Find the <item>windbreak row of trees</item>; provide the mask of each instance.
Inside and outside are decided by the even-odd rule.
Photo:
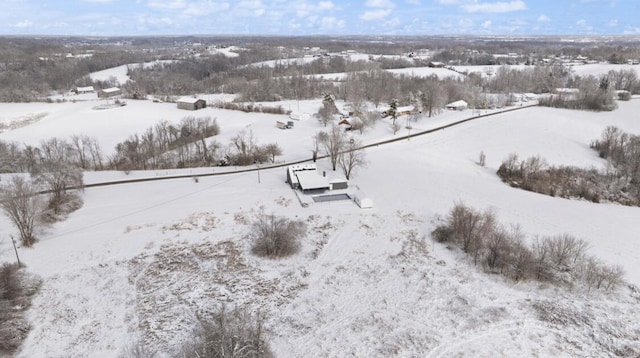
[[[45,173],[60,172],[56,179],[63,174],[76,177],[81,175],[83,170],[119,170],[123,171],[165,169],[227,165],[236,165],[243,166],[256,163],[275,162],[277,157],[282,155],[282,150],[277,143],[260,144],[252,131],[241,131],[231,139],[228,145],[224,146],[212,138],[220,133],[220,128],[215,118],[187,116],[175,125],[163,120],[139,134],[134,134],[116,145],[114,154],[108,156],[104,155],[96,139],[83,135],[74,135],[67,139],[55,138],[43,141],[39,146],[23,145],[12,142],[0,142],[0,173],[13,173],[26,172],[39,175],[46,179]],[[66,182],[76,183],[77,180],[66,180],[61,183],[51,182],[50,186],[57,192],[65,191],[64,187],[56,189]]]
[[[616,127],[610,126],[605,129],[600,139],[593,142],[590,146],[597,151],[601,157],[607,159],[607,166],[605,170],[585,169],[568,166],[549,166],[544,158],[534,156],[520,160],[516,154],[510,154],[502,163],[497,173],[502,180],[512,186],[548,195],[566,198],[581,198],[594,202],[615,202],[625,205],[640,206],[640,136],[629,134]]]
[[[576,286],[589,290],[594,289],[613,290],[621,283],[625,271],[619,266],[608,265],[586,253],[588,245],[585,241],[566,234],[535,238],[530,245],[525,240],[525,236],[517,226],[503,226],[491,211],[479,211],[468,207],[463,204],[456,204],[450,211],[442,223],[431,233],[435,241],[456,246],[469,256],[475,264],[481,266],[487,271],[500,274],[515,281],[532,280],[550,283],[572,288]]]
[[[127,171],[136,170],[179,168],[199,166],[209,166],[214,164],[218,144],[209,139],[219,134],[220,130],[216,120],[211,117],[197,117],[189,116],[184,118],[176,125],[171,124],[167,121],[161,121],[154,126],[149,128],[144,133],[130,135],[128,139],[116,145],[116,152],[109,160],[109,167],[114,169]]]

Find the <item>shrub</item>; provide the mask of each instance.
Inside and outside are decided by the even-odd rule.
[[[272,214],[268,215],[261,211],[252,224],[248,237],[252,242],[252,246],[251,250],[253,254],[264,257],[269,257],[273,258],[290,256],[298,252],[300,245],[299,240],[306,235],[307,228],[305,222],[298,220],[292,220],[282,217],[278,217]]]
[[[220,358],[271,358],[273,355],[265,339],[263,329],[263,318],[258,315],[252,315],[239,308],[228,310],[223,306],[211,319],[199,318],[197,327],[194,331],[192,339],[182,346],[179,357]]]
[[[438,226],[431,234],[435,241],[454,244],[473,259],[475,264],[481,263],[487,271],[501,274],[516,281],[531,279],[571,287],[577,283],[590,290],[591,288],[613,290],[623,282],[624,270],[618,266],[609,266],[586,254],[588,245],[584,240],[565,234],[535,239],[529,247],[525,242],[523,234],[518,226],[506,228],[498,223],[493,213],[477,211],[462,204],[456,204],[450,211],[444,223]]]
[[[10,356],[20,345],[27,335],[30,327],[24,316],[24,312],[30,305],[32,295],[36,293],[40,285],[40,281],[29,278],[22,272],[17,264],[3,264],[0,268],[0,356]]]

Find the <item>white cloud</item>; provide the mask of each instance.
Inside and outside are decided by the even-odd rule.
[[[187,7],[187,5],[184,0],[173,0],[169,1],[155,0],[151,0],[147,2],[147,6],[152,7],[150,8],[167,9],[183,9]]]
[[[116,0],[83,0],[84,2],[93,3],[112,3],[118,1]]]
[[[24,28],[31,27],[33,24],[33,22],[29,20],[23,20],[25,21],[21,21],[15,24],[14,27],[19,28]]]
[[[460,0],[436,0],[437,3],[444,5],[455,5],[460,3]]]
[[[547,16],[543,14],[539,16],[537,21],[540,22],[545,22],[543,23],[549,22],[552,20]]]
[[[360,19],[364,20],[365,21],[369,21],[378,20],[387,17],[393,11],[390,9],[379,9],[381,10],[377,10],[367,11],[360,15]]]
[[[230,8],[230,5],[227,3],[219,3],[211,1],[197,1],[199,2],[190,3],[184,10],[182,14],[189,17],[207,16],[215,13],[221,10],[226,10]]]
[[[330,10],[334,8],[335,6],[333,2],[331,1],[322,1],[318,3],[318,8],[321,10]]]
[[[341,29],[345,27],[346,23],[344,20],[335,18],[336,17],[323,17],[320,21],[320,28],[323,30],[330,30]]]
[[[392,1],[388,0],[368,0],[365,2],[365,6],[370,7],[388,9],[393,8],[396,6],[395,5]]]
[[[487,13],[501,13],[525,10],[528,8],[525,2],[521,0],[515,0],[508,2],[502,2],[482,3],[475,1],[472,3],[462,5],[462,9],[467,12],[472,13],[478,12]]]
[[[617,27],[619,25],[619,21],[617,19],[613,19],[609,22],[609,26],[613,27]]]
[[[307,17],[311,15],[316,14],[320,11],[330,11],[335,8],[335,4],[331,1],[321,1],[316,4],[311,4],[304,1],[298,1],[293,4],[288,5],[288,7],[294,9],[297,16],[302,18]]]
[[[486,22],[485,20],[482,26],[484,29],[490,29],[492,26],[492,21],[488,20]]]
[[[406,3],[414,5],[420,5],[421,1],[419,0],[405,0]]]
[[[589,25],[587,21],[585,19],[581,19],[576,22],[576,25],[580,28],[584,30],[590,31],[594,28],[593,27]]]

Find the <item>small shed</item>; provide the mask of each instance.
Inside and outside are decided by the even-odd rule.
[[[446,105],[446,109],[451,110],[457,110],[459,111],[468,109],[468,104],[466,101],[462,100],[458,100],[458,101],[453,102]]]
[[[108,88],[100,90],[98,93],[98,97],[101,98],[109,98],[121,95],[122,93],[121,89],[116,87],[111,87],[113,88]]]
[[[354,199],[355,203],[362,209],[374,208],[373,207],[373,200],[370,198],[366,196],[359,194],[354,197]]]
[[[343,178],[335,178],[330,181],[329,180],[330,190],[336,190],[347,189],[348,187],[348,183],[347,179]]]
[[[433,68],[441,68],[445,67],[445,64],[442,62],[437,62],[433,61],[428,63],[428,67]]]
[[[206,101],[202,99],[200,99],[193,97],[183,97],[177,100],[177,108],[187,110],[197,110],[201,109],[206,108]]]

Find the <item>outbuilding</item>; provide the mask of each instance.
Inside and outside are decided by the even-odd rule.
[[[116,87],[111,87],[113,88],[108,88],[100,90],[98,93],[98,97],[101,98],[109,98],[121,95],[122,93],[121,89]]]
[[[354,196],[354,200],[357,205],[362,209],[366,209],[373,208],[373,200],[370,198],[360,193],[358,195]]]
[[[445,106],[446,109],[451,110],[455,110],[459,111],[468,109],[468,104],[467,102],[463,100],[459,100],[448,104]]]
[[[77,87],[75,92],[78,94],[94,93],[95,91],[94,87],[92,86],[87,86],[83,87]]]
[[[177,108],[187,110],[197,110],[201,109],[206,108],[206,101],[202,99],[200,99],[193,97],[181,97],[177,102]]]

